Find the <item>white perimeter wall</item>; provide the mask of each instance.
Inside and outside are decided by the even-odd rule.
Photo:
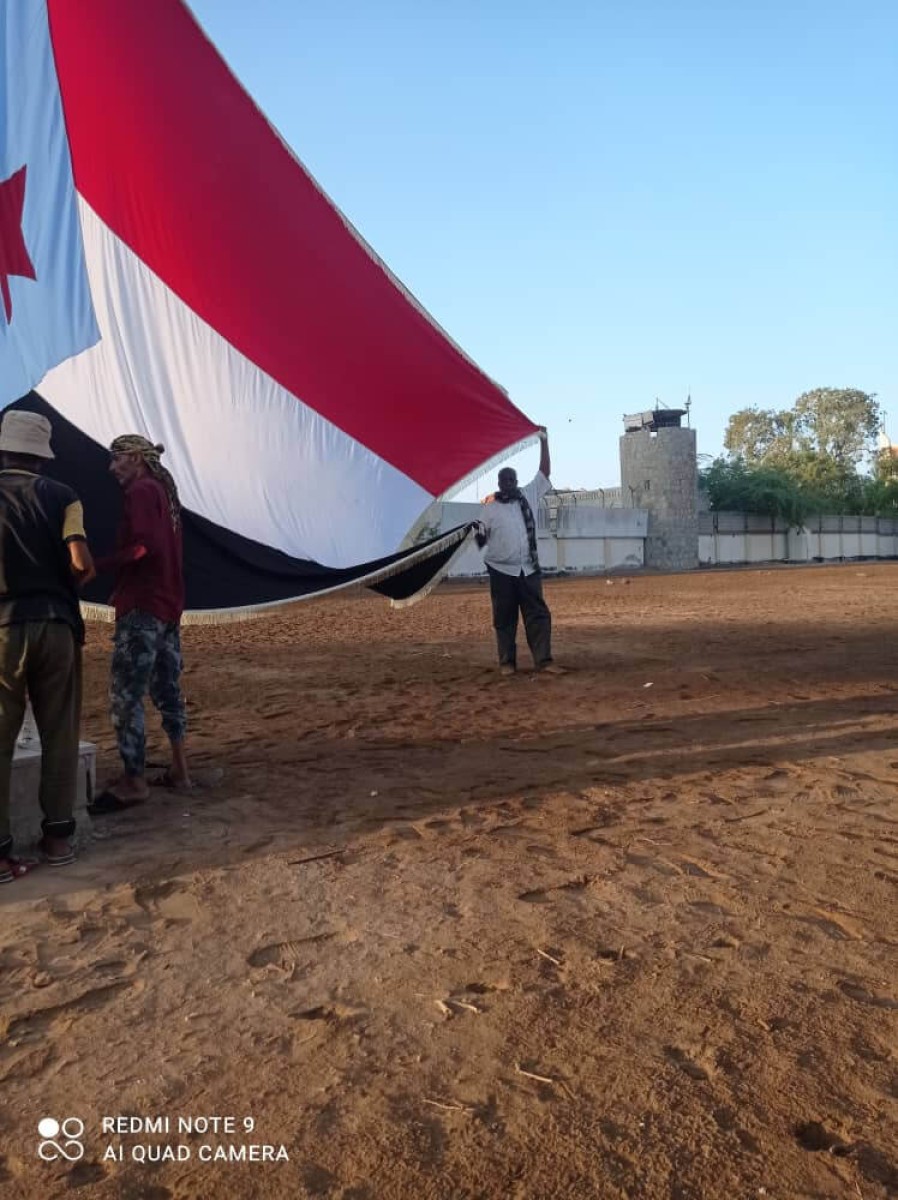
[[[735,565],[774,562],[802,562],[898,558],[898,519],[849,516],[819,516],[810,518],[800,531],[757,514],[723,512],[699,514],[698,556],[700,566]],[[546,571],[597,573],[615,569],[638,569],[643,567],[648,514],[640,509],[605,508],[595,505],[566,505],[552,509],[542,505],[537,515],[540,562]],[[434,505],[427,515],[428,532],[444,531],[479,518],[482,511],[480,504],[447,503]],[[485,574],[481,552],[471,541],[455,560],[449,573],[453,578]]]
[[[803,529],[795,529],[756,514],[722,512],[701,514],[699,528],[699,561],[702,566],[770,562],[805,562],[861,558],[898,558],[898,520],[887,518],[830,515],[810,517]]]
[[[543,505],[537,513],[539,557],[545,571],[598,572],[619,568],[641,568],[644,563],[644,547],[648,515],[641,510],[568,505],[552,510]],[[429,528],[444,531],[481,517],[483,508],[477,503],[466,504],[447,502],[435,506],[428,516]],[[455,560],[450,571],[452,578],[485,574],[482,553],[472,541]]]

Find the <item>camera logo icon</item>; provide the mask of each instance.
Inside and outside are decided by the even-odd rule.
[[[38,1130],[41,1140],[38,1146],[38,1157],[47,1162],[54,1162],[61,1158],[71,1162],[77,1162],[84,1156],[84,1147],[81,1139],[84,1132],[84,1122],[76,1117],[66,1117],[61,1122],[52,1117],[43,1117],[38,1124]]]

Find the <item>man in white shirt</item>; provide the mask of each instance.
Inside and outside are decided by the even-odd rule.
[[[564,671],[553,663],[551,652],[551,613],[543,597],[542,580],[537,550],[536,531],[537,510],[544,495],[551,490],[549,449],[546,429],[541,429],[541,458],[538,474],[523,490],[518,487],[516,471],[505,467],[498,475],[499,490],[485,502],[486,506],[476,537],[477,545],[484,549],[484,560],[489,573],[494,627],[497,639],[500,673],[511,676],[516,670],[516,640],[519,612],[523,619],[526,637],[537,671],[558,674]]]

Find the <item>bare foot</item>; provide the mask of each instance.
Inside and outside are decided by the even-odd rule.
[[[124,775],[109,785],[107,790],[118,799],[125,801],[141,801],[149,798],[150,792],[144,776],[130,776]]]
[[[190,775],[185,744],[182,739],[181,741],[171,741],[171,766],[165,774],[166,778],[164,785],[179,790],[190,790],[193,785]]]

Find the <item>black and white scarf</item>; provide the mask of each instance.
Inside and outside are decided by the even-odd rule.
[[[535,570],[540,570],[537,546],[537,535],[534,515],[527,499],[520,489],[516,489],[509,494],[503,495],[500,491],[494,494],[495,502],[504,503],[517,502],[520,506],[526,529],[531,557]]]

